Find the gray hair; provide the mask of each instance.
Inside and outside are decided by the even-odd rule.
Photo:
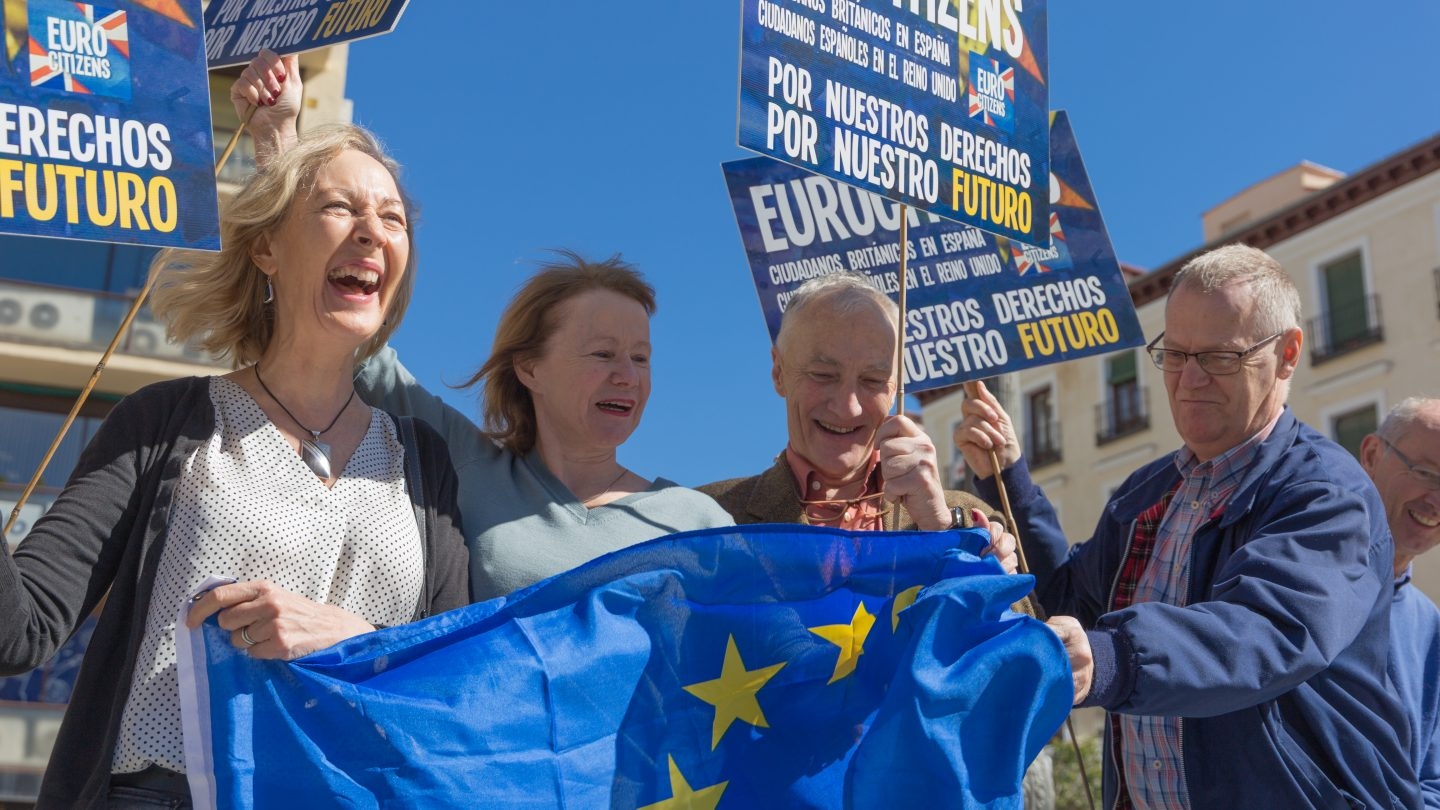
[[[821,302],[825,303],[831,313],[841,315],[849,315],[862,311],[868,307],[879,307],[893,326],[899,326],[899,310],[896,303],[877,289],[869,276],[856,272],[844,272],[821,276],[805,282],[792,295],[784,312],[780,328],[776,338],[776,346],[782,349],[793,324],[799,322],[807,310]]]
[[[1400,440],[1413,426],[1426,421],[1426,411],[1440,406],[1440,398],[1413,396],[1403,400],[1390,409],[1376,432],[1382,438],[1392,443]],[[1440,408],[1431,418],[1436,422],[1436,427],[1440,429]]]
[[[1206,294],[1235,284],[1247,287],[1256,303],[1256,326],[1261,337],[1301,327],[1302,311],[1299,293],[1289,275],[1273,257],[1258,249],[1238,243],[1214,249],[1191,259],[1177,272],[1172,281],[1171,294],[1183,286]]]

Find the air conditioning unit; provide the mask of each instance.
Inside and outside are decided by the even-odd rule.
[[[128,354],[193,362],[201,359],[197,353],[187,351],[185,345],[168,342],[165,332],[165,327],[159,323],[137,320],[132,322],[126,341],[122,343],[122,349]]]
[[[86,293],[5,285],[0,287],[0,336],[68,344],[89,344],[93,339],[95,308],[95,297]]]

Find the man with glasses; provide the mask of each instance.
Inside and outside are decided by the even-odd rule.
[[[1440,808],[1440,608],[1411,582],[1411,567],[1414,560],[1440,543],[1440,399],[1411,397],[1394,406],[1376,432],[1363,439],[1359,460],[1375,484],[1386,510],[1395,547],[1389,674],[1410,722],[1410,760],[1416,771],[1425,808]]]
[[[1029,478],[1010,419],[987,390],[968,402],[955,441],[979,477],[982,496],[996,491],[988,450],[995,448],[1037,582],[1037,592],[1072,660],[1076,704],[1107,709],[1104,806],[1111,808],[1305,808],[1418,806],[1419,796],[1404,746],[1409,726],[1386,675],[1394,553],[1383,505],[1359,464],[1344,449],[1297,420],[1285,404],[1303,343],[1299,294],[1279,263],[1260,250],[1232,244],[1194,258],[1175,275],[1165,309],[1165,332],[1147,348],[1163,378],[1181,449],[1132,473],[1106,504],[1092,538],[1069,549],[1050,503]]]

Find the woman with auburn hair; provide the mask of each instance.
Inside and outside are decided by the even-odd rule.
[[[383,344],[403,313],[413,284],[411,205],[397,184],[398,169],[368,132],[340,126],[308,136],[251,179],[222,218],[223,251],[214,255],[165,250],[152,266],[158,285],[153,308],[176,340],[196,343],[240,369],[224,376],[180,379],[143,387],[115,407],[83,454],[67,486],[12,554],[0,549],[0,674],[23,672],[47,660],[108,591],[42,785],[38,807],[189,807],[176,663],[177,616],[185,605],[190,628],[214,614],[235,647],[256,658],[293,659],[353,636],[466,604],[465,549],[455,501],[456,479],[443,442],[428,426],[359,403],[352,381],[355,363]],[[210,574],[234,581],[189,601]]]
[[[558,251],[558,259],[544,266],[519,289],[502,314],[490,356],[466,384],[483,386],[483,430],[418,384],[387,347],[366,363],[356,381],[364,397],[396,412],[412,414],[433,423],[447,439],[460,481],[459,497],[471,556],[472,595],[477,601],[503,595],[623,547],[674,532],[733,524],[731,518],[709,497],[659,477],[652,482],[621,465],[616,452],[638,426],[650,393],[650,315],[656,310],[653,288],[619,256],[593,263],[570,251]]]
[[[542,266],[507,305],[498,327],[492,353],[467,384],[483,386],[483,429],[420,385],[387,347],[366,362],[355,382],[365,401],[430,422],[445,436],[460,483],[458,496],[469,548],[472,598],[478,601],[501,596],[615,550],[670,533],[733,524],[732,518],[709,497],[661,478],[650,481],[619,464],[617,451],[639,424],[650,391],[650,316],[656,309],[654,291],[633,267],[616,257],[594,263],[566,250],[554,262]],[[231,90],[238,115],[254,103],[259,109],[251,123],[260,162],[289,150],[303,93],[296,60],[265,51],[253,59]]]

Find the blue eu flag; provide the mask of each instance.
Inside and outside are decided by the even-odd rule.
[[[798,526],[760,525],[678,534],[621,551],[501,599],[357,638],[291,663],[251,660],[211,621],[190,638],[194,677],[185,677],[187,762],[199,806],[625,808],[1020,807],[1020,780],[1028,763],[1064,720],[1072,698],[1068,663],[1057,637],[1037,621],[1008,611],[1033,585],[1030,576],[1005,576],[995,561],[978,557],[989,538],[982,532],[850,532]]]

